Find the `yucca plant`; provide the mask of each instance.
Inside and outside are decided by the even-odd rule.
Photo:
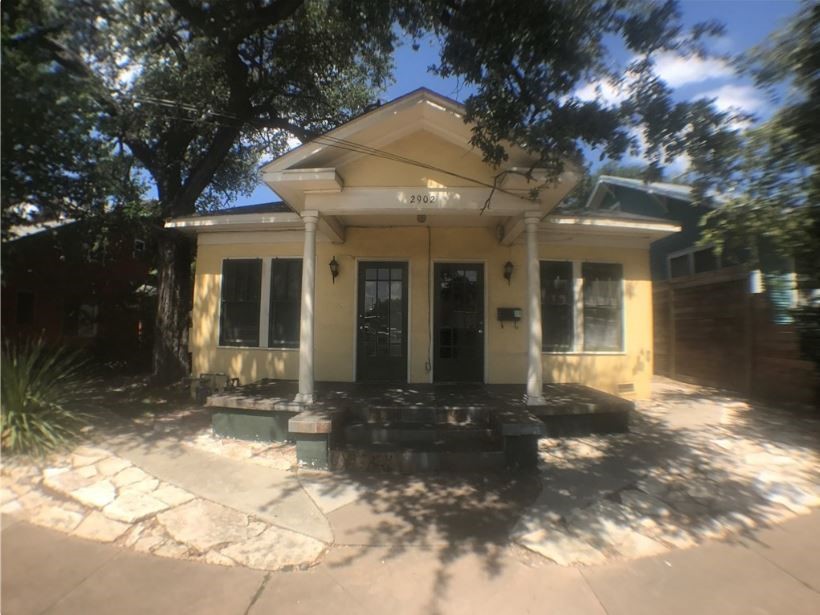
[[[4,453],[42,454],[60,446],[77,436],[85,421],[85,415],[69,407],[83,383],[84,362],[77,351],[47,346],[42,340],[4,344],[0,366],[0,436]]]

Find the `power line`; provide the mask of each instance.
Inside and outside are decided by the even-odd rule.
[[[530,197],[509,191],[497,185],[500,174],[496,179],[494,183],[490,183],[421,161],[373,147],[325,134],[314,138],[308,143],[314,143],[403,164],[409,165],[446,174],[490,189],[494,192],[500,192],[523,200],[532,201]],[[169,108],[186,110],[190,112],[200,114],[204,113],[216,117],[220,117],[239,122],[240,118],[227,114],[216,112],[204,112],[190,104],[164,99],[152,97],[134,97],[135,101]],[[205,120],[201,118],[187,118],[180,116],[176,119],[193,122],[206,122],[215,126],[235,128],[235,125],[224,124],[214,120]],[[486,209],[486,204],[482,211]]]

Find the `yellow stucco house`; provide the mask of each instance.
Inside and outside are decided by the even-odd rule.
[[[543,383],[575,382],[633,399],[648,397],[652,372],[652,295],[649,265],[649,242],[679,230],[668,222],[635,216],[553,214],[554,209],[580,179],[571,164],[554,187],[541,191],[536,201],[530,198],[531,183],[512,172],[492,192],[493,179],[504,169],[528,169],[532,163],[525,151],[512,147],[504,168],[489,167],[469,144],[470,127],[464,123],[461,104],[423,88],[376,108],[264,165],[261,178],[285,203],[171,220],[167,227],[196,233],[197,253],[190,347],[194,374],[222,372],[244,384],[266,378],[298,380],[297,402],[312,403],[317,381],[418,383],[469,382],[519,385],[528,405],[543,403]]]

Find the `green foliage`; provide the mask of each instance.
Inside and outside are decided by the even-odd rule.
[[[771,246],[783,256],[794,257],[808,287],[820,288],[820,141],[817,137],[820,132],[820,46],[820,5],[804,1],[799,12],[787,26],[769,38],[765,44],[752,50],[741,59],[740,66],[751,74],[760,86],[779,86],[787,91],[785,103],[768,121],[746,132],[743,141],[731,158],[731,171],[722,175],[722,191],[726,197],[717,210],[705,219],[704,241],[713,243],[726,252],[738,244],[752,247],[754,263],[759,265],[761,246]]]
[[[70,405],[83,383],[82,373],[83,363],[77,353],[61,349],[50,348],[41,341],[29,341],[16,344],[5,344],[2,353],[2,380],[0,384],[0,439],[4,453],[26,453],[41,454],[60,446],[77,436],[85,420],[83,414],[71,409]]]
[[[509,142],[528,148],[555,179],[567,160],[579,160],[585,146],[600,147],[613,159],[638,150],[643,140],[655,174],[665,162],[686,152],[695,160],[722,161],[712,144],[725,145],[727,116],[706,103],[672,102],[672,92],[654,73],[654,55],[668,50],[687,55],[703,54],[701,39],[722,30],[710,22],[684,30],[677,1],[589,0],[535,2],[374,0],[265,2],[157,0],[87,2],[83,0],[25,0],[27,37],[33,47],[32,62],[63,81],[46,86],[42,92],[78,91],[76,130],[85,134],[90,145],[101,135],[116,137],[155,183],[159,195],[158,214],[163,217],[214,208],[254,188],[259,156],[283,153],[290,135],[304,140],[331,129],[367,107],[391,77],[393,51],[404,32],[417,38],[431,32],[441,44],[441,58],[433,70],[473,86],[476,93],[466,99],[467,120],[475,122],[473,142],[491,163],[502,162]],[[589,82],[623,86],[627,99],[614,106],[578,100],[574,90]],[[628,67],[611,64],[608,46],[618,40],[634,57]],[[80,152],[78,159],[93,161],[91,152]],[[42,103],[46,108],[53,98],[45,96]]]
[[[35,177],[27,168],[49,168],[50,136],[58,135],[81,169],[66,164],[60,179],[85,178],[84,172],[100,168],[112,181],[79,183],[118,196],[135,178],[131,163],[154,184],[158,200],[139,207],[120,195],[107,205],[133,208],[157,221],[159,328],[154,359],[169,358],[161,372],[180,373],[169,365],[183,362],[188,283],[176,274],[186,270],[190,251],[160,229],[159,220],[214,208],[255,187],[259,157],[283,154],[291,136],[306,141],[333,128],[371,106],[391,78],[393,49],[407,33],[416,41],[429,34],[438,39],[442,55],[432,71],[461,80],[476,92],[466,98],[466,120],[474,122],[472,142],[493,165],[504,161],[510,143],[528,149],[548,172],[545,184],[557,179],[567,161],[579,162],[586,147],[598,148],[614,159],[645,147],[654,174],[668,161],[686,153],[698,166],[725,160],[718,150],[731,140],[726,124],[732,117],[703,102],[673,102],[672,91],[654,73],[657,53],[703,54],[702,38],[722,31],[710,22],[684,30],[677,1],[621,0],[463,0],[128,0],[20,0],[4,3],[4,53],[16,46],[28,46],[16,60],[25,79],[46,81],[33,98],[22,79],[18,104],[2,118],[25,127],[52,112],[49,105],[65,96],[75,115],[69,126],[43,121],[44,128],[20,178]],[[623,86],[626,100],[613,106],[580,100],[573,92],[589,82]],[[49,192],[47,202],[57,209],[62,186],[43,171],[26,184]],[[619,42],[633,59],[627,67],[612,64],[608,45]],[[101,211],[99,198],[72,196],[70,202]],[[12,194],[17,205],[31,201],[33,188]],[[34,98],[38,112],[28,117],[21,103]],[[4,151],[4,162],[19,154]],[[111,139],[123,149],[107,149]]]
[[[18,0],[2,4],[2,37],[3,59],[2,82],[2,218],[4,239],[12,225],[40,219],[53,219],[65,216],[76,218],[94,212],[102,212],[113,203],[137,200],[141,191],[140,182],[131,176],[130,156],[102,131],[100,108],[87,81],[61,66],[40,42],[42,25],[56,17],[56,7],[49,2]]]
[[[491,163],[500,163],[507,155],[504,143],[510,140],[537,155],[539,167],[548,169],[552,180],[562,171],[567,160],[580,161],[584,147],[598,148],[611,159],[619,159],[626,153],[643,153],[650,161],[650,175],[656,174],[663,165],[685,153],[698,165],[722,161],[719,149],[732,139],[728,122],[735,116],[717,111],[712,104],[703,101],[675,102],[672,90],[655,74],[656,55],[666,52],[687,56],[703,55],[702,38],[723,32],[720,26],[712,23],[699,24],[688,31],[682,27],[678,2],[671,0],[664,2],[579,0],[571,2],[486,2],[441,3],[442,19],[434,26],[442,42],[441,63],[435,68],[441,75],[458,77],[476,88],[476,94],[466,99],[467,119],[475,122],[472,141]],[[576,90],[587,83],[623,90],[624,100],[612,104],[578,99]],[[611,62],[609,46],[621,44],[632,59],[626,67]],[[704,183],[695,187],[702,192],[710,187]]]

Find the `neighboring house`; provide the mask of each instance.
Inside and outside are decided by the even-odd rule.
[[[17,236],[3,243],[2,298],[2,336],[4,340],[27,339],[42,339],[49,343],[84,347],[101,361],[122,361],[144,367],[150,359],[151,333],[153,329],[153,300],[149,272],[149,251],[145,238],[126,231],[111,231],[103,248],[91,246],[89,237],[95,236],[85,222],[66,221],[62,223],[18,229]]]
[[[617,212],[560,215],[551,213],[577,182],[579,171],[569,164],[560,181],[533,201],[528,196],[533,185],[520,174],[509,174],[494,192],[493,178],[504,169],[532,167],[532,159],[522,150],[509,145],[509,159],[500,170],[489,166],[469,143],[471,133],[461,104],[422,88],[364,114],[264,165],[261,178],[285,203],[169,220],[166,227],[197,235],[197,252],[190,347],[194,374],[224,373],[244,384],[266,378],[299,380],[298,401],[312,402],[315,381],[434,383],[438,382],[519,383],[530,404],[540,403],[543,382],[577,382],[609,392],[640,398],[649,396],[652,371],[652,297],[649,244],[680,230],[676,223]]]
[[[710,248],[697,245],[701,235],[699,224],[703,216],[711,211],[710,207],[693,203],[691,186],[657,182],[647,183],[639,179],[626,178],[604,175],[599,178],[586,204],[586,210],[602,213],[614,211],[671,220],[681,225],[681,232],[655,241],[650,248],[650,261],[653,280],[664,280],[719,269],[722,265],[739,264],[733,259],[720,259]]]
[[[650,247],[652,278],[654,285],[654,365],[657,373],[784,401],[816,403],[820,386],[816,366],[801,350],[801,338],[792,323],[792,310],[798,302],[797,282],[790,262],[761,247],[761,271],[749,271],[748,254],[738,253],[728,256],[718,256],[708,247],[700,246],[700,220],[711,208],[693,205],[690,186],[664,183],[646,183],[638,179],[603,176],[598,180],[584,211],[598,215],[617,213],[628,215],[649,215],[679,223],[682,232],[656,240]]]

